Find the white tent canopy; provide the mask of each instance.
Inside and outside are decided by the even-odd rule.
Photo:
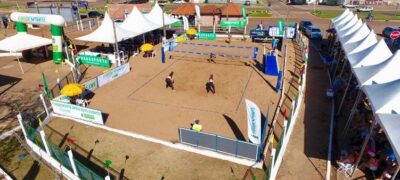
[[[400,149],[400,130],[399,132],[400,126],[400,114],[377,114],[377,119],[381,126],[384,130],[389,141],[392,147],[396,157],[397,161],[399,161],[400,159],[399,153]]]
[[[358,34],[365,37],[366,36],[369,34],[370,30],[368,27],[369,26],[365,23],[363,23],[362,26],[357,27],[358,25],[353,26],[353,27],[340,35],[339,34],[340,41],[342,44],[347,43],[347,41],[353,38],[353,37],[357,37],[354,35]]]
[[[336,23],[341,20],[345,17],[350,13],[349,9],[346,8],[344,12],[340,15],[336,17],[331,20],[333,24],[337,24]]]
[[[357,68],[353,69],[353,71],[357,78],[361,86],[375,84],[373,83],[380,84],[385,83],[399,79],[400,79],[400,50],[398,50],[392,57],[379,64],[371,66]]]
[[[127,30],[139,33],[140,34],[146,33],[159,28],[163,26],[162,25],[158,25],[148,20],[135,6],[132,11],[124,21],[121,25],[121,27]]]
[[[76,38],[76,40],[104,43],[110,43],[114,44],[116,41],[118,42],[137,36],[141,34],[139,33],[129,31],[120,27],[119,24],[115,24],[115,28],[117,40],[115,40],[115,38],[113,30],[113,21],[106,11],[102,24],[96,30],[89,34],[81,37]]]
[[[349,25],[349,24],[344,27],[341,29],[337,31],[339,36],[339,37],[343,37],[353,33],[360,29],[363,25],[363,23],[361,19],[358,19],[355,24]]]
[[[380,41],[373,46],[366,49],[356,54],[353,54],[348,57],[350,64],[352,68],[356,68],[365,66],[369,66],[378,64],[388,59],[393,55],[391,51],[384,40],[385,39],[381,39]],[[352,57],[357,56],[356,58],[352,58]]]
[[[157,2],[149,13],[144,15],[146,18],[155,24],[162,27],[164,25],[169,25],[179,21],[174,18],[171,17],[171,16],[164,13],[164,16],[162,15],[163,11]],[[164,22],[163,24],[163,22],[162,17],[164,17]]]
[[[350,21],[354,16],[353,12],[350,12],[347,16],[342,19],[334,24],[335,28],[339,28],[343,25]]]
[[[358,41],[351,43],[347,43],[343,45],[342,46],[346,53],[351,54],[353,54],[364,50],[370,47],[378,42],[376,38],[376,36],[373,30],[372,30],[362,39],[361,38],[362,35],[363,37],[363,34],[355,34],[352,39],[356,39],[358,40]],[[362,40],[359,40],[357,39],[361,39]]]
[[[19,33],[15,35],[4,39],[0,41],[0,50],[12,52],[19,52],[30,49],[47,45],[52,44],[52,40],[50,39],[40,37],[24,33]]]
[[[352,19],[344,24],[342,24],[336,27],[338,28],[335,28],[339,31],[344,31],[351,27],[355,25],[359,19],[358,18],[357,14],[355,15],[354,15]]]
[[[377,84],[366,86],[364,86],[364,91],[365,93],[368,97],[373,110],[376,113],[382,113],[391,114],[395,112],[396,113],[400,113],[400,79],[397,80],[382,84]]]

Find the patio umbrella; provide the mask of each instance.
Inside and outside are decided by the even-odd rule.
[[[143,53],[144,52],[152,51],[154,46],[148,43],[144,44],[140,47],[140,49]]]
[[[82,85],[76,83],[72,83],[67,85],[62,88],[61,93],[63,95],[68,96],[70,97],[79,95],[83,93],[85,89]]]
[[[197,30],[193,28],[191,28],[185,32],[187,33],[185,34],[190,35],[195,35],[197,32]]]

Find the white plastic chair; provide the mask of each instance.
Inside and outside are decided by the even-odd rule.
[[[337,172],[344,173],[345,176],[349,178],[353,172],[354,168],[354,165],[349,163],[345,163],[337,162],[337,163],[339,167],[337,170]]]

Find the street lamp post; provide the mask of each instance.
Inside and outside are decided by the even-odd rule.
[[[162,16],[163,30],[163,35],[165,39],[166,37],[166,33],[165,25],[165,21],[164,17],[165,19],[164,14],[164,6],[162,6]]]

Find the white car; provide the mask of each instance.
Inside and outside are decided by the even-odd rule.
[[[368,12],[373,11],[373,7],[360,7],[362,8],[357,8],[357,12]]]
[[[343,4],[342,7],[345,8],[356,8],[357,6],[358,5],[348,4]]]
[[[177,0],[172,3],[178,4],[182,4],[186,2],[183,0]]]

